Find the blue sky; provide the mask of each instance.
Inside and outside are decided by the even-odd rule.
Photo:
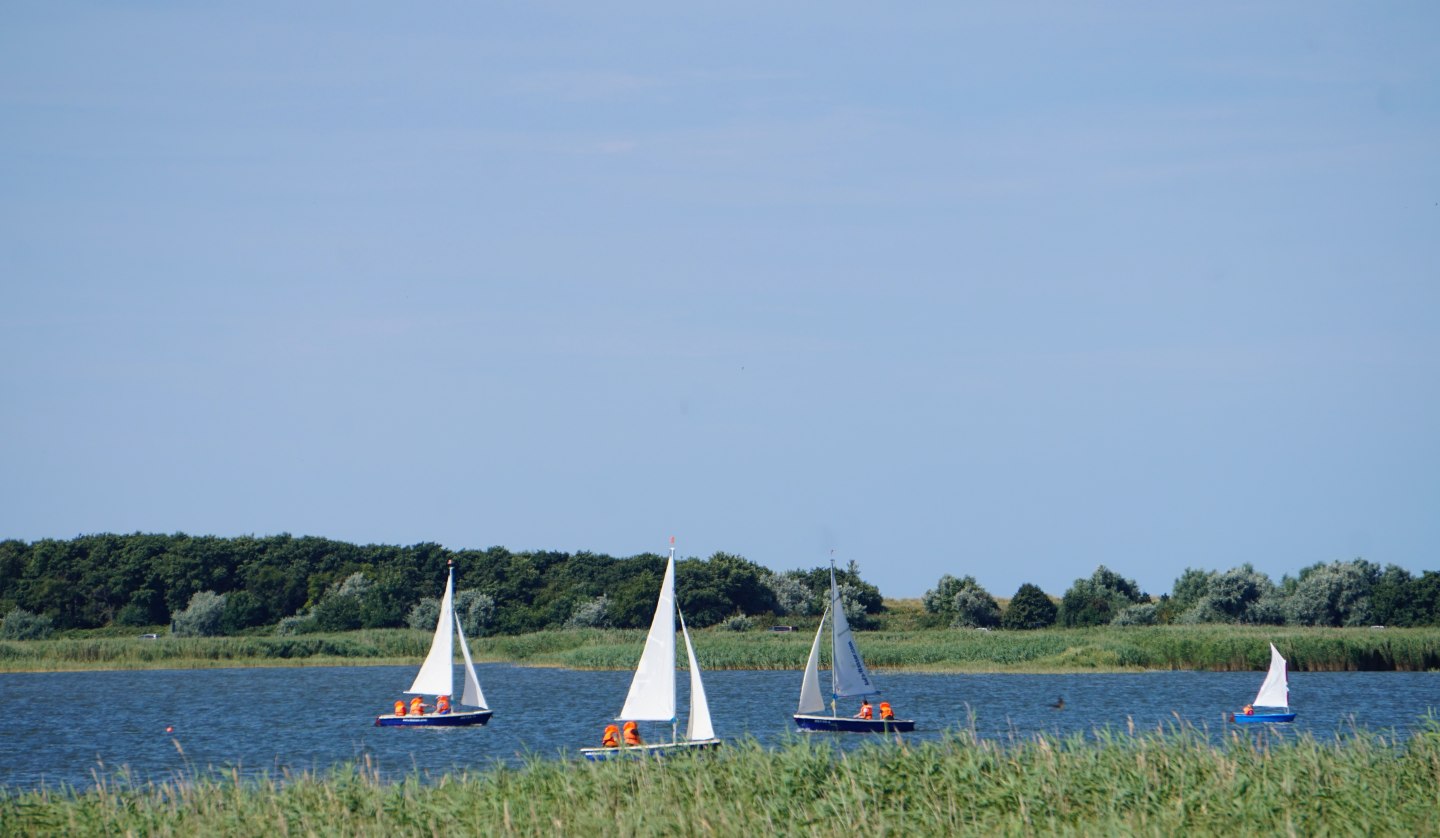
[[[1102,563],[1160,593],[1188,566],[1222,570],[1247,561],[1276,578],[1312,563],[1359,556],[1416,570],[1440,568],[1440,49],[1440,7],[1432,3],[1322,4],[981,3],[898,10],[853,3],[580,4],[166,3],[7,3],[0,21],[0,536],[30,540],[111,531],[318,535],[352,542],[634,553],[663,550],[672,533],[682,555],[734,552],[778,570],[854,559],[887,596],[919,596],[944,573],[972,575],[999,597],[1030,581],[1057,594]]]

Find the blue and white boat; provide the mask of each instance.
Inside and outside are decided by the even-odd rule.
[[[1289,723],[1294,721],[1297,714],[1289,710],[1287,672],[1287,662],[1271,642],[1271,659],[1268,673],[1255,698],[1246,711],[1230,714],[1230,719],[1237,724]]]
[[[720,747],[721,741],[715,735],[701,674],[690,638],[676,600],[674,542],[673,538],[652,623],[625,702],[616,721],[665,722],[671,726],[669,742],[613,747],[582,748],[581,752],[587,760],[596,761],[629,756],[660,756],[672,753]],[[677,618],[687,654],[689,673],[689,707],[686,736],[682,740],[678,735],[677,698],[676,629]]]
[[[907,732],[915,730],[914,719],[895,719],[844,717],[837,713],[836,701],[841,698],[861,698],[880,694],[864,664],[845,615],[832,562],[830,606],[822,617],[806,665],[797,712],[793,717],[798,729],[804,731],[878,733]],[[831,624],[831,686],[830,715],[823,715],[826,708],[820,687],[819,662],[827,616]]]
[[[451,560],[446,586],[442,597],[436,629],[429,652],[407,694],[453,697],[454,677],[454,641],[457,635],[463,658],[464,686],[458,705],[475,709],[455,708],[443,713],[405,714],[384,714],[376,717],[374,724],[378,726],[413,727],[440,727],[485,725],[494,714],[487,706],[458,616],[454,612],[454,568]]]

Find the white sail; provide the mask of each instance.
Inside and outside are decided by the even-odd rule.
[[[672,546],[655,612],[643,652],[634,676],[624,705],[617,719],[644,721],[672,721],[676,718],[675,675],[676,666],[675,619],[676,614],[674,552]]]
[[[1268,673],[1253,703],[1254,706],[1288,708],[1288,690],[1286,676],[1286,661],[1271,642],[1270,647],[1272,654]]]
[[[452,627],[455,623],[453,615],[453,567],[451,569],[442,598],[437,626],[430,650],[410,688],[404,692],[448,696],[453,695],[453,634]]]
[[[486,702],[475,671],[473,662],[463,630],[459,616],[455,615],[454,620],[455,630],[458,636],[464,662],[465,673],[463,694],[460,698],[460,703],[464,705],[488,709]]]
[[[872,683],[849,628],[832,566],[831,571],[831,609],[833,633],[832,658],[832,692],[835,697],[855,697],[872,695],[879,692]]]
[[[813,714],[823,712],[825,708],[824,700],[820,691],[818,669],[821,645],[825,624],[825,614],[822,618],[810,651],[803,680],[797,712],[801,714]]]
[[[705,692],[701,677],[701,671],[695,656],[691,640],[681,614],[680,621],[686,648],[690,675],[690,703],[687,728],[687,739],[693,742],[714,739],[715,735]]]

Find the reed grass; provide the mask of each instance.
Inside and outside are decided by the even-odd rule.
[[[1440,669],[1440,628],[1386,630],[1241,626],[1166,626],[1008,632],[943,629],[862,632],[858,636],[868,664],[875,669],[946,672],[1093,672],[1150,670],[1259,671],[1269,665],[1268,641],[1277,644],[1294,671],[1426,671]],[[0,642],[0,671],[349,664],[412,664],[424,657],[430,640],[429,633],[402,628],[284,637],[174,638],[92,637]],[[645,639],[642,631],[588,629],[472,639],[475,660],[582,669],[626,670],[634,666]],[[787,633],[705,630],[694,633],[699,661],[704,669],[798,669],[803,667],[813,634],[804,630]]]
[[[95,788],[0,792],[0,834],[273,836],[278,835],[402,836],[439,834],[648,836],[753,835],[1191,835],[1440,835],[1440,727],[1432,717],[1405,741],[1360,732],[1336,741],[1234,734],[1221,746],[1209,745],[1202,732],[1181,727],[1141,734],[1107,731],[1085,736],[1001,742],[982,740],[966,729],[924,742],[878,741],[847,753],[832,748],[827,740],[798,737],[772,751],[747,740],[708,754],[599,764],[535,759],[524,764],[386,783],[370,764],[279,777],[199,776],[140,786],[122,776],[101,779]]]

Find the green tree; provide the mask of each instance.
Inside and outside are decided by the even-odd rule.
[[[1108,624],[1121,611],[1130,605],[1147,602],[1149,598],[1140,590],[1135,582],[1124,578],[1102,565],[1087,579],[1077,579],[1063,597],[1059,611],[1059,622],[1066,627],[1094,626]]]
[[[1026,583],[1021,585],[1009,602],[1001,618],[1001,626],[1006,629],[1017,630],[1028,630],[1046,628],[1055,624],[1058,610],[1054,602],[1036,585]]]
[[[969,575],[959,579],[946,573],[938,580],[936,588],[927,591],[922,598],[923,607],[928,612],[948,619],[952,627],[964,627],[969,628],[999,626],[1001,617],[999,606],[992,595],[982,587],[974,577]]]
[[[1300,625],[1333,626],[1357,626],[1370,625],[1373,620],[1370,603],[1370,593],[1379,574],[1379,568],[1363,559],[1347,562],[1318,563],[1301,571],[1298,579],[1286,596],[1284,606],[1289,623]]]

